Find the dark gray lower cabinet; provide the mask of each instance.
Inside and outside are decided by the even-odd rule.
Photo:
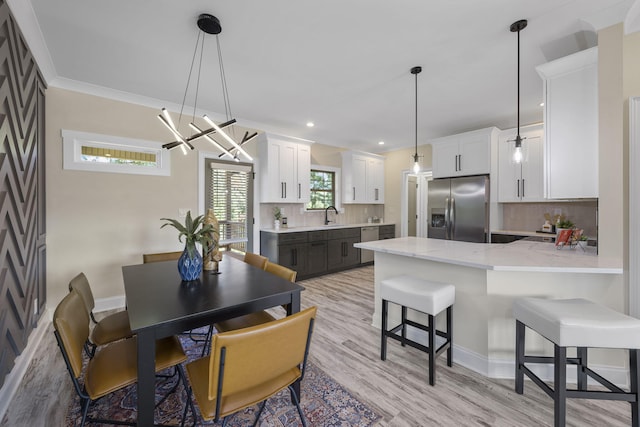
[[[297,280],[355,267],[360,265],[360,249],[352,246],[360,241],[361,227],[342,228],[304,232],[297,232],[277,233],[266,231],[261,231],[261,255],[268,257],[271,262],[277,263],[297,271]],[[380,238],[393,238],[395,233],[395,225],[380,226]]]

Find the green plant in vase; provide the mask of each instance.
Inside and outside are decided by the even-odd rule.
[[[212,236],[216,231],[212,224],[204,224],[204,215],[198,216],[193,220],[190,212],[188,210],[184,224],[174,219],[168,218],[162,218],[160,219],[167,222],[160,227],[171,226],[179,231],[178,238],[181,243],[184,236],[185,242],[185,248],[183,253],[178,261],[178,267],[181,277],[184,281],[190,281],[195,280],[200,277],[203,262],[202,257],[196,247],[196,243],[202,244],[203,248],[213,247]]]

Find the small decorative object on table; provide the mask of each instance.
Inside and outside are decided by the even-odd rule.
[[[219,230],[218,221],[214,213],[213,209],[208,209],[207,213],[204,220],[204,225],[211,225],[212,229],[210,233],[210,241],[203,245],[203,270],[211,273],[212,274],[220,274],[219,267],[219,263],[222,259],[222,253],[219,249]]]
[[[178,239],[182,243],[182,237],[185,236],[185,249],[178,261],[178,270],[183,281],[191,281],[199,279],[202,270],[203,260],[201,254],[196,249],[196,243],[200,243],[203,247],[207,247],[210,243],[214,229],[211,224],[204,224],[204,216],[202,215],[192,219],[190,210],[186,216],[184,225],[180,222],[176,220],[168,218],[160,218],[164,221],[168,221],[160,227],[163,228],[168,225],[172,226],[179,231]]]
[[[280,208],[277,206],[273,208],[274,222],[274,228],[275,230],[279,230],[280,226],[280,221],[282,217],[282,214]]]

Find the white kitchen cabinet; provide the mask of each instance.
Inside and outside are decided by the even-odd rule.
[[[543,79],[545,139],[545,195],[547,199],[598,198],[598,55],[597,46],[560,59],[539,66],[535,69]]]
[[[491,167],[491,143],[493,139],[497,137],[498,129],[494,127],[490,127],[485,129],[449,136],[430,141],[432,148],[432,172],[434,178],[489,174]]]
[[[522,143],[523,160],[520,164],[513,161],[513,154],[515,150],[515,140],[517,129],[510,129],[501,132],[498,139],[498,202],[531,202],[544,200],[544,178],[543,149],[544,133],[542,124],[521,127],[520,132]]]
[[[342,152],[342,203],[351,204],[384,204],[384,157],[369,153],[350,151]]]
[[[310,190],[309,186],[310,178],[310,142],[291,137],[269,134],[264,134],[258,145],[259,152],[260,200],[264,203],[305,203],[309,202]]]

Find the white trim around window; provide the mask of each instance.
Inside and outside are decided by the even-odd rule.
[[[170,176],[170,152],[162,148],[162,143],[159,142],[97,134],[62,129],[63,145],[63,170],[76,170],[100,172],[164,176]],[[138,153],[155,159],[152,165],[122,164],[103,162],[83,161],[82,152],[83,147],[88,147],[110,151],[121,150],[129,154]]]

